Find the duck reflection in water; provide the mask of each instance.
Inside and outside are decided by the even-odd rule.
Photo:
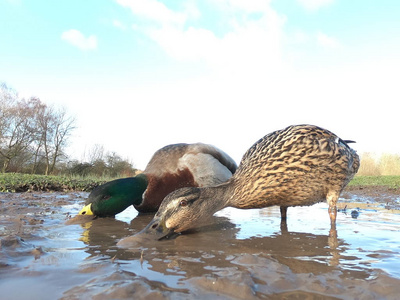
[[[251,258],[257,260],[261,259],[270,263],[278,263],[286,266],[294,273],[304,273],[323,274],[342,267],[338,265],[341,253],[346,250],[346,244],[343,240],[323,235],[299,232],[290,232],[285,229],[276,231],[264,236],[252,236],[243,239],[241,233],[247,226],[250,231],[252,225],[241,222],[233,222],[227,217],[215,216],[210,219],[211,223],[200,228],[193,229],[173,239],[167,239],[159,241],[138,236],[135,243],[132,239],[130,249],[116,247],[115,242],[122,237],[139,231],[150,220],[151,216],[141,215],[132,220],[130,224],[111,218],[95,219],[96,224],[87,227],[89,223],[85,223],[86,228],[81,240],[88,245],[86,250],[92,259],[112,262],[120,265],[121,268],[139,275],[147,269],[165,275],[183,274],[182,278],[189,279],[194,277],[209,276],[219,276],[222,270],[236,270],[238,262],[243,263],[251,263]],[[264,220],[271,217],[276,218],[277,210],[271,215],[268,209],[259,211],[259,218]],[[356,278],[366,278],[370,275],[363,271],[353,271]],[[247,254],[247,258],[243,261],[243,254]]]

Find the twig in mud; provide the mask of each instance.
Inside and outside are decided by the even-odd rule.
[[[336,211],[341,212],[342,212],[346,214],[347,210],[347,203],[343,209],[339,209]]]
[[[24,218],[20,217],[18,219],[18,225],[17,234],[19,235],[23,234],[23,219]]]
[[[144,250],[142,250],[141,253],[140,260],[140,264],[143,269],[143,263],[144,259],[143,254],[144,254]]]

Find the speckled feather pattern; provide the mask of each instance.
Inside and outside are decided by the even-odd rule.
[[[358,155],[345,142],[329,131],[319,127],[310,125],[296,125],[270,133],[255,143],[244,155],[238,169],[229,182],[233,187],[233,192],[229,200],[229,206],[241,208],[257,208],[275,205],[284,206],[310,205],[327,199],[336,202],[340,193],[357,172],[360,163]]]
[[[245,153],[237,170],[227,182],[215,186],[205,187],[186,187],[175,191],[166,196],[153,219],[143,232],[152,233],[162,238],[173,232],[182,232],[202,224],[216,212],[228,206],[245,209],[267,207],[277,205],[281,207],[281,217],[284,225],[288,207],[309,205],[326,200],[330,206],[328,210],[332,227],[332,235],[334,235],[336,218],[336,203],[341,192],[357,172],[360,163],[359,158],[355,151],[349,147],[348,143],[329,131],[316,126],[308,125],[296,125],[270,133],[258,141]]]

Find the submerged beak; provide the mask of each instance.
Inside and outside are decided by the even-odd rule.
[[[165,220],[162,218],[155,216],[153,219],[143,230],[132,236],[127,237],[121,240],[117,244],[117,246],[124,248],[136,247],[138,245],[143,245],[143,243],[153,243],[156,241],[167,239],[171,239],[177,236],[179,234],[174,232],[174,229],[170,229],[166,227]]]
[[[96,218],[96,217],[93,213],[91,207],[92,204],[90,203],[81,209],[81,210],[77,215],[72,218],[71,218],[66,221],[66,225],[77,224],[82,224],[87,222],[91,222],[92,220]]]
[[[164,218],[162,218],[155,216],[151,222],[141,231],[134,236],[139,237],[143,237],[149,239],[153,239],[157,240],[168,239],[176,237],[179,234],[174,232],[174,228],[167,228],[166,223]]]
[[[79,213],[79,215],[94,215],[94,213],[92,211],[91,206],[92,208],[92,203],[89,204],[83,207]]]

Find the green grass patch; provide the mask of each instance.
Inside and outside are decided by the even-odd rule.
[[[39,191],[43,191],[47,192],[54,191],[60,191],[64,192],[73,191],[85,191],[90,192],[93,188],[106,182],[116,178],[77,177],[61,176],[53,176],[37,175],[13,173],[0,173],[0,192],[16,192]],[[396,175],[394,176],[355,176],[353,180],[349,183],[349,186],[387,186],[391,188],[400,188],[400,176]]]
[[[16,192],[39,191],[44,191],[48,192],[53,191],[60,191],[64,192],[71,191],[90,191],[97,186],[106,182],[107,180],[103,178],[85,178],[62,176],[53,176],[37,175],[13,173],[0,173],[0,192]]]
[[[349,183],[350,186],[354,186],[358,185],[363,186],[387,186],[391,188],[400,188],[400,176],[396,175],[392,175],[394,176],[355,176],[353,180]]]

